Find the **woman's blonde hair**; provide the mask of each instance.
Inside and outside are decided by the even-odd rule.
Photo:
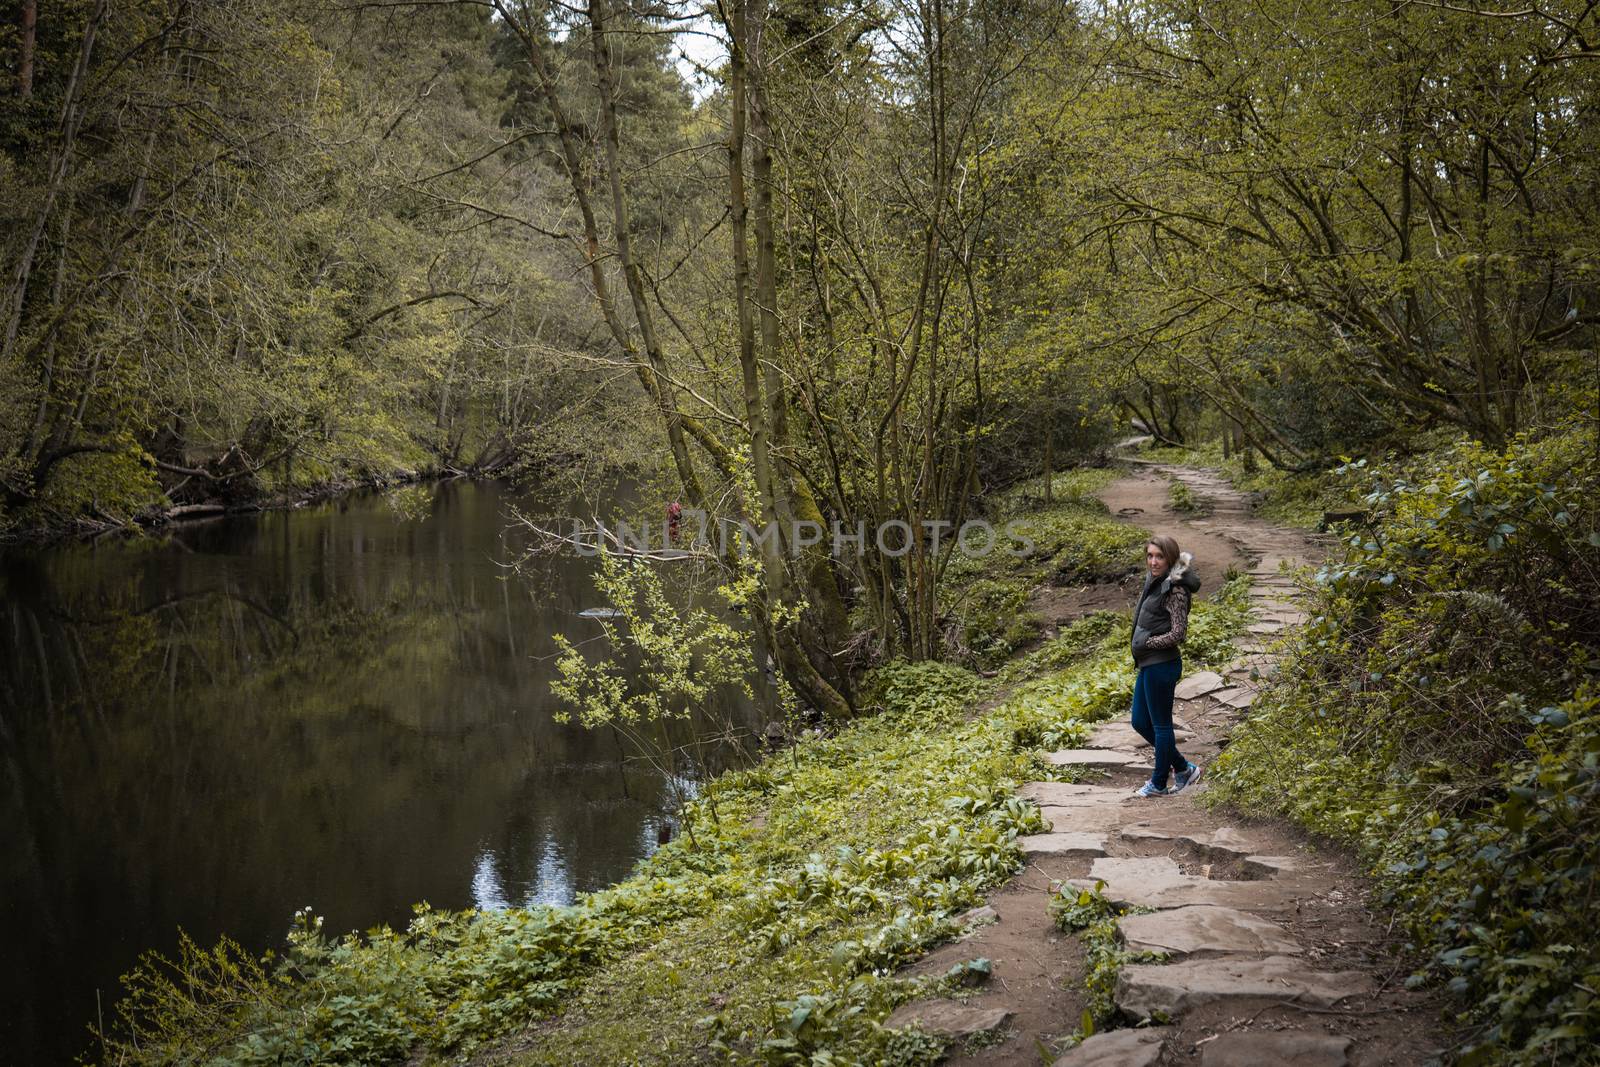
[[[1165,534],[1158,534],[1153,536],[1147,541],[1146,546],[1155,546],[1161,553],[1169,568],[1178,561],[1180,551],[1178,543],[1172,536]]]

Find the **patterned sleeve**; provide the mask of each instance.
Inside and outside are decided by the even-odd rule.
[[[1155,650],[1177,647],[1185,639],[1190,600],[1189,591],[1180,586],[1176,586],[1169,590],[1167,597],[1167,607],[1171,620],[1171,629],[1166,633],[1148,638],[1145,648]]]

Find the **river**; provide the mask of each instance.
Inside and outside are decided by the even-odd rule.
[[[294,910],[310,904],[332,931],[405,924],[414,901],[450,908],[559,903],[622,878],[653,847],[673,790],[613,736],[552,722],[553,633],[598,640],[600,626],[577,613],[592,606],[591,562],[573,555],[545,560],[523,577],[505,567],[520,550],[508,510],[527,500],[505,484],[456,482],[351,497],[321,506],[185,524],[160,537],[9,551],[0,558],[0,934],[0,1062],[61,1063],[92,1047],[85,1027],[100,1013],[110,1021],[121,975],[149,948],[172,954],[181,928],[204,946],[225,934],[255,952],[280,945]],[[732,699],[717,714],[751,730],[764,720],[757,707]]]

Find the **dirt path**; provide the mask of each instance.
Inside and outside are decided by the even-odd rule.
[[[1150,752],[1122,720],[1099,725],[1084,749],[1050,754],[1052,763],[1098,767],[1103,776],[1096,784],[1029,783],[1021,792],[1041,805],[1052,831],[1024,841],[1026,869],[992,895],[967,937],[937,949],[914,970],[939,974],[961,960],[987,956],[994,976],[962,1005],[943,1000],[904,1006],[890,1026],[921,1016],[930,1027],[985,1035],[948,1062],[961,1064],[1150,1067],[1160,1064],[1245,1065],[1421,1065],[1438,1053],[1440,1012],[1430,998],[1403,990],[1404,967],[1365,901],[1366,884],[1345,857],[1317,848],[1286,824],[1255,821],[1197,803],[1205,783],[1174,797],[1138,799],[1132,790],[1149,775]],[[1214,593],[1229,566],[1251,572],[1253,614],[1244,654],[1220,674],[1186,672],[1176,708],[1180,750],[1203,765],[1215,756],[1262,686],[1273,672],[1276,638],[1301,621],[1292,580],[1279,569],[1317,561],[1323,550],[1312,536],[1257,519],[1243,496],[1213,471],[1130,461],[1131,472],[1101,494],[1113,513],[1177,537]],[[1123,1028],[1098,1035],[1063,1056],[1057,1052],[1084,1015],[1086,960],[1080,938],[1056,930],[1046,909],[1052,884],[1099,882],[1112,901],[1155,909],[1118,924],[1124,944],[1168,951],[1166,963],[1124,966],[1115,991]],[[1211,507],[1204,517],[1188,518],[1168,507],[1168,476],[1180,478]],[[1150,1016],[1167,1017],[1169,1025],[1133,1027]],[[932,1007],[943,1015],[937,1023],[923,1015]],[[1285,769],[1285,788],[1294,788],[1292,769]]]

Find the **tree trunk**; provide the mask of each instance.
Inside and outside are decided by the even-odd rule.
[[[99,0],[86,24],[79,54],[67,86],[60,122],[60,142],[52,158],[43,201],[39,208],[13,274],[4,334],[0,341],[0,365],[9,360],[17,340],[35,256],[52,213],[70,172],[77,129],[82,116],[81,95],[98,30],[106,14],[107,0]]]
[[[1055,420],[1053,416],[1052,405],[1047,406],[1043,464],[1044,489],[1043,494],[1044,503],[1047,507],[1053,503],[1054,441],[1054,432]]]
[[[20,16],[20,33],[17,90],[19,98],[26,99],[32,97],[34,62],[36,43],[37,0],[22,0]]]
[[[699,505],[706,499],[688,450],[681,413],[677,406],[675,390],[665,375],[665,362],[640,270],[633,253],[631,238],[631,216],[623,185],[618,124],[615,100],[615,80],[609,54],[608,34],[611,17],[605,0],[591,0],[589,9],[593,58],[600,100],[608,183],[612,202],[616,246],[655,389],[658,404],[667,423],[668,441],[687,496]]]
[[[784,390],[777,366],[778,334],[775,251],[772,213],[770,135],[759,67],[759,39],[765,16],[758,15],[752,28],[748,0],[737,0],[731,5],[729,81],[732,114],[729,147],[729,187],[742,390],[751,441],[751,462],[763,523],[776,523],[779,531],[776,543],[762,542],[767,609],[774,613],[793,600],[785,555],[785,528],[795,517],[793,484],[771,451],[783,423]],[[813,658],[833,663],[828,637],[823,635],[820,648],[807,649],[792,624],[773,618],[772,640],[791,686],[832,720],[843,720],[854,713],[844,693],[818,671]],[[805,577],[802,582],[822,634],[842,633],[844,614],[827,560],[809,552],[796,561]],[[757,252],[753,289],[749,246],[750,198],[745,186],[744,165],[746,130],[754,125],[752,152],[755,177],[755,221]],[[815,522],[821,517],[807,491],[803,507]]]

